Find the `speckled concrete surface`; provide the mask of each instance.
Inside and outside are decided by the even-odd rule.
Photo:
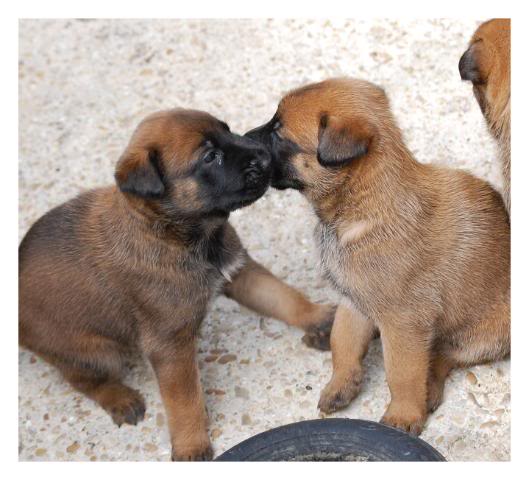
[[[410,147],[419,160],[465,168],[497,184],[500,175],[493,161],[495,151],[468,85],[460,81],[456,63],[478,21],[443,20],[391,21],[262,20],[66,21],[20,21],[20,191],[20,238],[40,215],[84,189],[111,183],[114,164],[138,121],[146,114],[161,108],[181,106],[205,109],[229,123],[234,131],[243,131],[270,118],[282,93],[302,83],[339,75],[359,76],[385,87]],[[331,372],[330,354],[310,350],[300,343],[301,332],[271,320],[262,318],[221,297],[214,305],[203,326],[200,357],[202,379],[211,421],[210,431],[216,454],[258,432],[289,422],[317,417],[317,399]],[[72,390],[51,367],[25,350],[19,350],[19,459],[24,460],[169,460],[170,445],[161,402],[152,371],[140,359],[132,365],[126,381],[146,395],[147,417],[140,425],[117,428],[98,406]],[[445,401],[430,419],[423,437],[451,460],[508,460],[510,456],[510,363],[505,361],[452,373],[447,384]],[[308,293],[313,300],[324,301],[337,298],[321,277],[311,234],[315,219],[299,193],[270,191],[259,202],[231,217],[250,252],[278,275]],[[379,341],[374,341],[366,360],[367,372],[363,391],[350,407],[335,416],[379,420],[389,399]]]

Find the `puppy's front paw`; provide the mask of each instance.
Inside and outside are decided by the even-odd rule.
[[[349,405],[353,399],[357,397],[361,389],[362,371],[356,372],[347,380],[333,378],[326,386],[321,393],[318,405],[319,410],[324,413],[332,413]]]
[[[315,329],[306,333],[302,338],[302,342],[308,347],[323,351],[330,351],[330,331],[329,333]]]
[[[119,426],[125,423],[125,424],[136,425],[139,421],[143,420],[146,408],[144,401],[140,393],[135,390],[121,385],[119,391],[115,392],[112,392],[112,395],[108,395],[103,405],[105,409],[110,415],[115,424]]]
[[[303,343],[309,347],[324,351],[330,350],[330,336],[337,306],[330,306],[323,309],[319,315],[320,317],[317,322],[306,329],[306,333],[302,338]]]
[[[399,408],[394,406],[393,408],[391,403],[386,412],[382,418],[381,423],[404,431],[412,435],[416,436],[420,435],[424,427],[426,420],[426,415],[415,408],[404,407]]]
[[[208,439],[207,443],[203,442],[195,446],[187,446],[179,448],[173,446],[171,460],[174,461],[207,461],[213,459],[213,449]]]

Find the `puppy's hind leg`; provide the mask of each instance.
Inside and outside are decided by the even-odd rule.
[[[290,325],[300,328],[307,333],[302,340],[309,346],[322,350],[329,350],[329,339],[336,307],[331,305],[322,305],[312,303],[301,293],[275,277],[272,273],[249,257],[248,256],[245,265],[225,287],[224,293],[230,298],[262,315],[278,319]]]
[[[430,365],[430,369],[428,383],[428,393],[427,408],[429,412],[434,412],[442,402],[445,383],[447,377],[452,369],[456,366],[455,362],[446,355],[442,353],[436,353],[432,359]]]
[[[108,412],[114,422],[120,427],[123,423],[134,425],[144,418],[145,408],[144,400],[139,392],[123,384],[120,380],[122,365],[122,356],[116,343],[111,340],[96,336],[78,343],[79,348],[74,357],[61,355],[62,359],[52,358],[52,362],[57,366],[65,378],[73,387],[98,403],[102,408]]]

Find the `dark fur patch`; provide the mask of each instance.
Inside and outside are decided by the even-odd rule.
[[[211,237],[207,240],[206,251],[206,255],[207,261],[217,268],[220,272],[224,266],[228,265],[233,255],[226,249],[224,244],[225,226],[221,225],[216,229]]]
[[[165,192],[165,186],[162,179],[163,177],[161,170],[159,155],[156,150],[150,150],[147,155],[147,159],[140,162],[131,162],[131,167],[125,171],[124,178],[117,178],[118,184],[121,191],[139,196],[145,198],[160,198]]]
[[[483,83],[484,79],[483,79],[478,65],[474,56],[474,46],[472,46],[468,49],[467,49],[460,59],[458,66],[460,74],[462,80],[466,80],[470,81],[475,84],[479,84]]]
[[[295,155],[303,152],[302,148],[294,142],[288,139],[280,137],[276,132],[276,124],[281,122],[277,112],[269,122],[246,133],[246,136],[261,143],[270,153],[272,158],[272,177],[271,184],[274,188],[281,189],[293,188],[301,191],[304,187],[303,182],[297,178],[295,170],[291,165],[290,158]]]

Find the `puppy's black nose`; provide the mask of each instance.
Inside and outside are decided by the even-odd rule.
[[[458,67],[461,79],[470,81],[474,83],[478,83],[481,81],[479,68],[475,60],[473,53],[473,49],[471,46],[462,56],[459,61]]]
[[[266,170],[270,167],[271,161],[271,157],[268,151],[263,147],[257,147],[254,151],[254,156],[250,163],[254,166],[256,166],[262,170]]]

